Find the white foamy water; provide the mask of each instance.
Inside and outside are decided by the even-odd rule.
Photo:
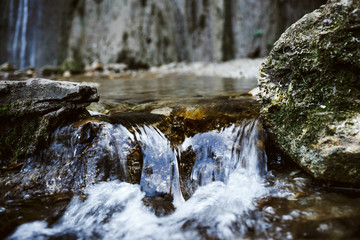
[[[188,149],[190,146],[197,155],[191,176],[192,181],[197,181],[198,185],[195,191],[187,201],[182,200],[179,184],[177,156],[178,149],[173,150],[165,136],[156,129],[148,127],[139,128],[134,137],[141,143],[144,156],[143,169],[140,185],[121,182],[117,180],[95,184],[85,188],[86,199],[82,200],[78,197],[74,197],[61,219],[55,225],[49,226],[44,220],[21,225],[9,239],[47,239],[51,237],[86,239],[203,239],[207,238],[226,239],[242,238],[253,228],[260,229],[264,226],[258,224],[251,214],[256,208],[256,200],[270,193],[262,176],[266,171],[266,157],[261,146],[262,136],[256,121],[245,122],[242,126],[231,126],[220,131],[212,131],[208,133],[198,134],[185,140],[180,149]],[[163,192],[171,194],[174,198],[175,212],[163,217],[157,217],[152,210],[143,204],[143,197],[157,192]],[[203,176],[200,185],[198,177]]]

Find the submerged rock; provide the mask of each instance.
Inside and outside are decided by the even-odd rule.
[[[98,101],[99,97],[95,88],[77,83],[52,81],[44,79],[38,79],[34,78],[26,81],[0,81],[0,129],[1,133],[0,140],[0,168],[7,168],[15,167],[22,164],[24,158],[35,151],[36,147],[47,139],[50,132],[56,126],[69,119],[75,119],[81,114],[87,113],[85,109],[91,102]]]
[[[318,10],[306,15],[287,30],[276,43],[268,58],[264,62],[261,67],[259,83],[261,94],[261,113],[279,146],[287,153],[301,166],[316,178],[328,181],[356,184],[360,184],[360,83],[359,79],[360,69],[360,1],[356,0],[333,1],[329,2]]]

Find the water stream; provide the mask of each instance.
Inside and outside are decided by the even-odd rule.
[[[97,82],[102,99],[101,103],[91,107],[93,116],[85,117],[58,127],[51,135],[47,146],[29,159],[18,172],[0,173],[1,185],[4,200],[0,201],[0,237],[11,239],[296,239],[300,238],[341,239],[357,238],[360,233],[360,190],[344,188],[330,188],[314,180],[294,164],[275,148],[263,127],[259,117],[256,100],[244,93],[257,82],[242,79],[196,78],[185,76],[161,76],[157,79],[152,74],[139,77],[111,80],[87,79]],[[200,88],[207,80],[208,87]],[[98,109],[106,113],[99,114]],[[166,82],[166,77],[173,78]]]
[[[114,180],[93,185],[87,184],[85,191],[86,198],[75,197],[70,203],[61,219],[50,227],[45,220],[21,225],[10,239],[48,238],[53,236],[66,238],[70,236],[80,239],[98,238],[109,239],[119,238],[126,239],[197,239],[201,238],[232,239],[249,233],[249,229],[263,227],[249,216],[255,208],[255,200],[271,192],[263,177],[266,172],[266,155],[263,148],[259,147],[259,143],[264,141],[259,120],[244,121],[240,126],[233,125],[229,127],[204,133],[200,133],[188,138],[177,148],[172,148],[169,141],[160,130],[149,126],[137,127],[133,134],[121,125],[111,126],[104,125],[101,134],[110,134],[101,137],[102,141],[95,143],[103,146],[98,149],[97,156],[104,158],[106,154],[117,154],[116,159],[123,163],[130,148],[128,143],[136,141],[140,143],[143,156],[143,163],[140,184],[132,184]],[[64,186],[64,179],[73,184],[78,179],[83,179],[89,183],[100,177],[98,162],[88,156],[86,165],[82,164],[81,171],[73,169],[67,174],[57,172],[58,179],[51,181],[54,169],[50,170],[45,178],[54,185],[46,187],[48,191],[54,190],[53,186]],[[195,163],[189,178],[180,185],[178,161],[182,161],[180,155],[186,151],[192,151],[196,154]],[[68,157],[63,155],[54,161],[64,161],[67,157],[73,158],[72,163],[77,163],[75,156],[83,156],[84,152],[78,149],[80,136],[75,130],[71,142],[77,145],[70,144]],[[54,153],[67,148],[58,141],[52,145]],[[192,189],[189,200],[185,201],[180,189]],[[168,205],[176,211],[167,216],[166,209]],[[65,162],[58,162],[57,165],[66,166]],[[73,176],[80,171],[83,176]],[[72,184],[73,189],[79,187]],[[88,147],[86,152],[92,152]],[[120,164],[122,169],[124,173],[124,166]]]

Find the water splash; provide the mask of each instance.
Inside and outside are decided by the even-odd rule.
[[[265,185],[265,180],[261,177],[266,171],[266,158],[260,143],[263,139],[258,120],[244,122],[242,126],[231,126],[222,130],[199,134],[185,140],[178,150],[173,150],[164,134],[155,128],[146,126],[136,128],[133,137],[123,129],[120,135],[133,141],[139,141],[144,155],[143,168],[140,185],[127,183],[116,180],[91,185],[85,189],[86,199],[75,197],[69,205],[62,218],[55,225],[49,226],[44,220],[21,225],[9,239],[26,239],[30,238],[47,239],[51,237],[86,239],[92,238],[111,239],[117,238],[126,239],[232,239],[242,237],[255,229],[262,231],[266,226],[258,223],[251,216],[251,212],[256,209],[256,199],[268,194],[270,190]],[[193,180],[199,180],[196,176],[202,175],[202,180],[190,198],[186,201],[179,201],[175,204],[177,208],[173,214],[161,217],[157,217],[152,210],[143,203],[145,196],[163,192],[173,194],[175,202],[181,195],[179,188],[179,179],[176,160],[181,158],[175,152],[192,147],[197,156],[191,176]],[[74,156],[79,152],[74,145]],[[107,143],[101,146],[106,147]]]

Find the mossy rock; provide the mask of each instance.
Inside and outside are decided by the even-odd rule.
[[[331,182],[339,182],[360,185],[360,79],[360,1],[356,0],[333,1],[306,15],[286,30],[274,46],[269,56],[261,66],[259,84],[261,95],[261,113],[279,146],[295,160],[302,167],[316,178]]]

